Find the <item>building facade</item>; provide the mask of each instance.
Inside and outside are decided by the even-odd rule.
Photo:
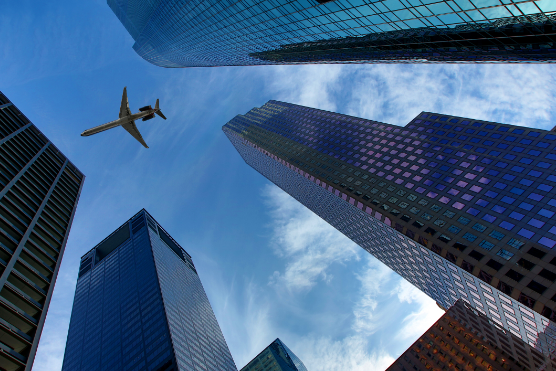
[[[556,254],[553,249],[556,244],[556,228],[551,218],[556,212],[556,176],[552,175],[556,165],[556,133],[541,130],[423,112],[404,127],[396,126],[271,100],[261,107],[234,118],[223,127],[224,132],[247,163],[447,309],[460,298],[495,323],[546,354],[554,351],[556,335],[553,322],[556,318]]]
[[[307,369],[302,362],[279,338],[274,341],[245,366],[240,371],[307,371]]]
[[[336,0],[331,1],[309,0],[256,0],[252,1],[178,0],[108,0],[108,4],[135,41],[133,48],[142,58],[155,65],[165,67],[184,67],[316,63],[455,62],[553,62],[556,58],[556,3],[551,0],[517,0],[506,2],[495,0],[478,1],[458,0]]]
[[[438,321],[389,367],[386,371],[424,371],[428,370],[437,371],[448,369],[496,371],[515,370],[556,370],[556,363],[512,334],[497,327],[485,316],[475,311],[462,300],[458,300]]]
[[[237,370],[190,256],[146,211],[142,210],[82,257],[79,272],[62,370],[68,371],[101,370],[154,370],[158,371],[183,370]]]
[[[5,95],[0,92],[0,189],[0,297],[0,369],[12,371],[21,370],[31,370],[74,215],[85,177],[17,108]]]

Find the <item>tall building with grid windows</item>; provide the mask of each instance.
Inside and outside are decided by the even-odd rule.
[[[108,0],[108,4],[135,41],[133,48],[142,58],[155,65],[165,67],[185,67],[315,63],[454,62],[534,62],[556,60],[556,3],[552,0],[335,0],[256,0],[252,1],[220,0]]]
[[[487,317],[477,312],[462,300],[458,300],[448,311],[385,371],[406,371],[410,370],[421,371],[449,369],[484,371],[529,370],[543,370],[547,371],[556,370],[556,362],[536,350],[509,332],[501,329],[489,322]]]
[[[261,352],[252,360],[239,371],[308,371],[303,362],[278,338]]]
[[[5,95],[0,92],[0,319],[0,369],[12,371],[31,370],[60,265],[85,177],[37,128]]]
[[[66,371],[103,370],[148,370],[159,371],[182,370],[237,371],[235,365],[190,256],[144,209],[134,216],[82,257],[79,272],[62,370]]]
[[[556,228],[552,218],[556,212],[556,132],[423,112],[404,127],[397,126],[276,101],[270,101],[263,106],[236,117],[223,126],[223,131],[247,163],[344,234],[430,296],[446,309],[461,298],[495,324],[547,354],[555,350],[556,292]]]

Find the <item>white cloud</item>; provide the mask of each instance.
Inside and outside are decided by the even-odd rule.
[[[352,328],[358,333],[365,335],[370,335],[374,333],[376,329],[380,326],[380,322],[383,315],[388,315],[384,311],[376,310],[380,299],[390,295],[390,293],[384,293],[384,289],[387,283],[395,277],[392,271],[383,264],[380,264],[376,259],[368,258],[368,263],[363,273],[357,276],[361,283],[360,298],[354,308],[354,315],[355,319]]]
[[[307,368],[312,371],[379,371],[385,370],[395,359],[389,354],[388,350],[379,348],[369,351],[369,342],[364,336],[356,335],[335,341],[327,337],[314,338],[314,337],[305,338],[298,341],[293,352],[300,357]]]
[[[433,65],[378,64],[374,65],[333,65],[283,66],[269,69],[268,76],[273,82],[268,84],[268,89],[279,100],[342,113],[397,125],[405,125],[421,111],[429,111],[510,124],[551,129],[556,115],[552,103],[556,98],[556,66],[549,65],[485,64],[441,64]]]
[[[551,103],[556,97],[556,79],[552,76],[555,71],[554,66],[542,65],[438,65],[430,66],[379,65],[361,67],[356,73],[358,83],[354,86],[348,112],[353,115],[403,126],[423,110],[485,120],[525,126],[546,127],[551,123],[554,113]]]
[[[328,271],[332,265],[339,262],[345,264],[347,269],[357,269],[354,274],[360,283],[360,288],[353,298],[351,326],[340,337],[336,334],[324,335],[316,333],[303,334],[289,333],[281,339],[302,359],[309,370],[385,370],[397,357],[400,349],[390,349],[382,344],[398,342],[397,346],[408,346],[426,331],[443,313],[430,298],[394,273],[347,238],[277,187],[268,185],[264,191],[273,221],[273,243],[276,255],[284,260],[284,273],[275,272],[270,281],[279,290],[285,288],[290,291],[289,300],[300,301],[298,293],[311,291],[318,285],[326,284],[329,277]],[[357,264],[359,250],[364,255],[365,265]],[[280,324],[270,323],[266,328],[280,328]],[[312,313],[318,317],[322,313]]]
[[[328,273],[328,269],[332,264],[345,262],[358,259],[360,248],[354,243],[312,212],[276,186],[268,186],[264,191],[265,195],[272,210],[273,224],[273,244],[276,254],[287,259],[284,273],[275,272],[271,278],[271,284],[284,288],[290,291],[301,291],[311,289],[320,280],[327,281],[332,278]]]
[[[397,289],[397,295],[400,302],[416,303],[416,310],[406,316],[403,320],[404,326],[395,337],[401,339],[412,339],[414,340],[419,337],[424,333],[444,314],[443,310],[439,308],[435,301],[429,297],[406,280],[401,280]]]
[[[333,93],[342,86],[342,78],[346,66],[340,65],[304,65],[302,66],[270,66],[264,71],[267,78],[269,89],[276,94],[276,99],[290,103],[297,104],[330,111],[335,111],[337,103]]]

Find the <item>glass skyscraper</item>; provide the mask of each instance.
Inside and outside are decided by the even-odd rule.
[[[85,177],[37,128],[5,95],[0,92],[0,280],[0,369],[12,371],[21,370],[31,370],[69,233]]]
[[[223,127],[224,132],[247,163],[447,309],[460,298],[494,323],[545,353],[553,352],[555,347],[556,293],[556,228],[552,218],[556,212],[556,133],[542,130],[424,112],[402,127],[276,101],[269,102],[233,119]]]
[[[385,371],[407,371],[411,370],[420,371],[450,369],[485,371],[526,370],[556,370],[556,363],[509,332],[503,330],[492,324],[487,317],[477,312],[462,300],[458,300],[441,318]]]
[[[142,58],[155,65],[165,67],[187,67],[311,63],[436,62],[556,61],[556,3],[552,0],[335,0],[218,0],[108,0],[108,4],[135,41],[133,48]]]
[[[239,371],[308,371],[302,362],[279,338],[274,341],[251,361]]]
[[[220,371],[236,371],[235,365],[190,256],[144,209],[134,216],[82,257],[78,278],[62,370],[67,371],[106,370],[142,370],[165,371],[173,370]]]

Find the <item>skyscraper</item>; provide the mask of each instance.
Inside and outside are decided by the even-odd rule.
[[[556,228],[551,220],[556,211],[556,157],[554,153],[556,133],[541,130],[424,112],[404,127],[396,126],[271,100],[261,107],[234,118],[223,127],[224,132],[247,163],[307,207],[446,308],[460,298],[495,323],[536,348],[548,353],[554,351],[556,335],[553,322],[556,318],[556,254],[553,249],[556,244]]]
[[[0,92],[0,188],[0,307],[0,370],[31,370],[69,233],[85,177],[10,101],[5,95]]]
[[[165,67],[190,67],[273,64],[323,63],[421,62],[556,61],[556,3],[551,0],[517,0],[505,2],[497,0],[476,1],[460,0],[330,0],[257,0],[253,1],[179,0],[150,1],[142,0],[108,0],[108,4],[135,41],[133,48],[142,58],[155,65]]]
[[[302,362],[279,338],[274,341],[245,366],[240,371],[307,371],[307,369]]]
[[[237,370],[190,256],[144,209],[134,216],[82,257],[79,273],[62,369],[67,371],[92,370],[154,370],[158,371],[181,370]]]
[[[472,369],[478,371],[494,370],[498,371],[511,370],[556,370],[556,363],[512,334],[497,327],[483,315],[473,310],[463,300],[458,300],[438,321],[389,367],[386,371],[399,371],[414,370],[419,371],[449,369]]]

